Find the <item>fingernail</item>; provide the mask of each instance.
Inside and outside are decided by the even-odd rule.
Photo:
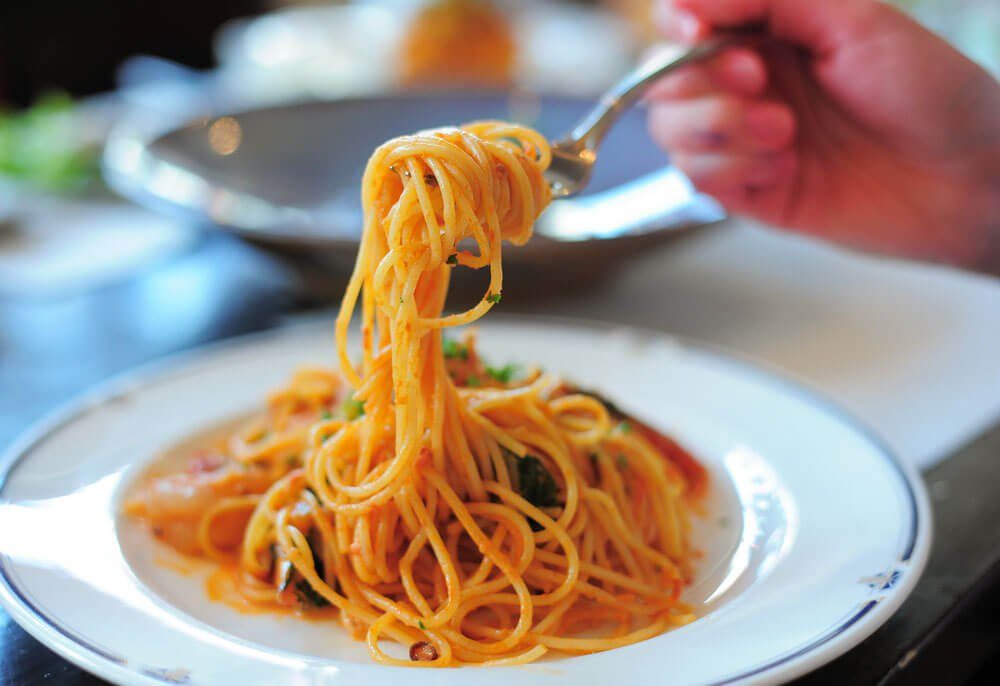
[[[756,87],[762,76],[760,66],[755,57],[747,53],[739,52],[731,55],[727,58],[725,66],[725,71],[728,78],[734,85],[746,88],[752,88]]]
[[[758,142],[768,145],[778,145],[787,142],[794,127],[794,120],[790,112],[785,106],[774,103],[761,103],[750,107],[745,116],[745,122],[748,130]]]
[[[678,23],[682,35],[685,40],[692,41],[698,39],[701,28],[701,22],[694,16],[685,12],[679,14]]]

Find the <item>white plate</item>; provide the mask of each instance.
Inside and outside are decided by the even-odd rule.
[[[687,598],[699,605],[701,617],[690,625],[636,645],[583,657],[556,657],[526,667],[406,671],[407,684],[544,684],[665,683],[674,684],[771,683],[789,679],[827,662],[858,643],[889,618],[913,588],[924,565],[930,542],[930,515],[920,478],[896,461],[880,442],[839,410],[793,384],[721,354],[656,334],[617,327],[503,319],[480,327],[480,348],[494,361],[537,362],[611,398],[628,411],[677,437],[709,467],[713,482],[706,516],[697,521],[695,543],[704,553]],[[88,670],[118,683],[261,684],[393,683],[399,670],[370,663],[363,645],[349,639],[338,625],[267,615],[242,615],[206,599],[201,566],[184,575],[172,568],[170,553],[118,514],[121,494],[136,472],[157,453],[208,426],[252,409],[300,363],[333,361],[331,326],[307,325],[217,346],[110,384],[34,430],[8,454],[0,494],[0,600],[15,619],[45,644]]]

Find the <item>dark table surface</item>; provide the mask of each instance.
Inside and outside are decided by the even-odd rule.
[[[4,447],[28,424],[92,384],[151,359],[217,339],[282,325],[289,317],[320,305],[302,294],[302,277],[281,262],[228,236],[205,235],[183,253],[120,280],[86,292],[39,298],[0,298],[0,447]],[[910,599],[891,620],[857,648],[799,681],[803,684],[994,684],[1000,669],[1000,533],[1000,428],[998,424],[925,473],[935,505],[935,540],[928,568]],[[103,684],[38,644],[0,609],[0,684]],[[505,310],[517,312],[519,303],[505,300]]]

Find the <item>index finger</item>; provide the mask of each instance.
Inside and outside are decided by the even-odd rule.
[[[658,28],[666,37],[682,43],[692,43],[705,37],[710,33],[710,26],[704,21],[692,13],[677,7],[675,0],[664,0],[657,3],[654,16]]]

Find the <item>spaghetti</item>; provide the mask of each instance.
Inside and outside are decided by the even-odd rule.
[[[550,196],[543,174],[549,160],[548,142],[533,130],[500,122],[482,122],[397,138],[381,146],[370,159],[363,180],[364,234],[335,328],[341,375],[317,368],[298,371],[288,387],[270,396],[267,412],[188,460],[184,470],[151,478],[135,493],[126,508],[151,524],[155,533],[183,551],[220,560],[223,572],[212,581],[214,595],[247,608],[293,607],[336,615],[378,662],[421,666],[502,665],[532,662],[551,650],[579,655],[638,642],[694,618],[678,597],[690,568],[686,535],[691,501],[705,486],[705,472],[680,446],[598,398],[539,370],[488,367],[479,356],[471,333],[462,342],[442,336],[445,329],[474,322],[499,302],[503,291],[502,242],[524,243]],[[463,313],[443,315],[452,268],[489,268],[489,287],[481,301]],[[355,312],[360,311],[362,355],[357,367],[348,353],[348,331]],[[386,651],[386,639],[409,646],[409,658]]]

